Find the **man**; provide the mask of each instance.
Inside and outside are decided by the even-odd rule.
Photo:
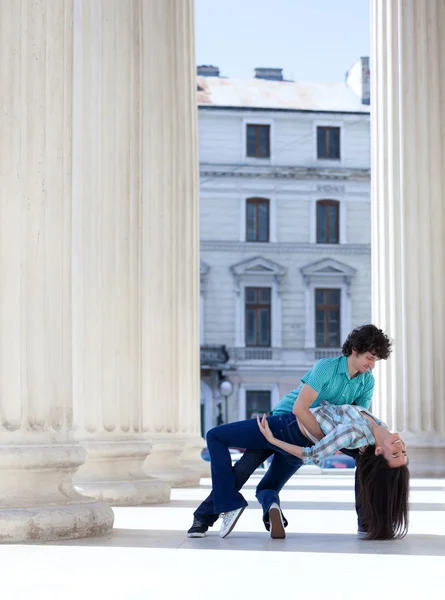
[[[342,355],[336,358],[320,359],[302,379],[299,387],[285,396],[272,411],[274,416],[292,411],[305,429],[314,443],[320,440],[324,435],[310,409],[319,406],[322,401],[337,405],[354,404],[369,409],[374,388],[374,378],[371,372],[378,360],[389,358],[392,343],[382,330],[371,324],[355,328],[348,336],[342,347]],[[252,474],[269,456],[274,455],[269,469],[258,485],[256,491],[256,496],[263,508],[263,521],[272,538],[284,538],[287,522],[280,508],[279,492],[300,467],[301,461],[289,462],[282,453],[264,450],[246,452],[233,468],[236,487],[239,491]],[[207,531],[216,521],[219,515],[214,513],[212,494],[195,511],[193,524],[187,533],[188,537],[204,537]],[[226,537],[233,529],[239,516],[236,510],[225,514],[220,532],[221,537]],[[358,485],[356,476],[355,484],[356,508],[358,519],[358,536],[366,535],[361,523],[358,499]],[[358,450],[343,450],[348,454],[357,457]]]

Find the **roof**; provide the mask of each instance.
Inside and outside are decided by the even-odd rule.
[[[199,106],[206,107],[267,109],[333,112],[369,113],[370,109],[369,105],[364,105],[354,91],[345,83],[321,83],[307,82],[273,81],[256,78],[244,79],[197,76],[198,90],[197,94]]]

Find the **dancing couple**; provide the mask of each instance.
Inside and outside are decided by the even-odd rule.
[[[340,450],[356,459],[355,488],[355,500],[358,523],[357,535],[369,540],[401,538],[407,533],[409,478],[406,445],[397,433],[391,433],[383,422],[369,412],[374,386],[372,371],[377,361],[388,359],[391,351],[391,341],[382,331],[373,325],[365,325],[351,331],[342,348],[342,357],[319,360],[302,379],[299,387],[284,397],[275,408],[272,415],[219,426],[210,430],[207,435],[207,443],[210,455],[213,491],[195,511],[193,524],[187,533],[188,537],[204,537],[222,513],[221,537],[227,537],[235,526],[247,504],[240,490],[255,470],[272,455],[270,467],[256,488],[256,496],[263,509],[263,523],[273,539],[284,539],[287,522],[280,508],[279,492],[303,464],[320,464],[322,460]],[[241,459],[232,467],[229,447],[238,447],[246,449]]]

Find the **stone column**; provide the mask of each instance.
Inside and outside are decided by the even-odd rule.
[[[72,123],[72,34],[73,16],[71,0],[46,0],[22,2],[3,0],[0,4],[0,87],[2,91],[0,155],[0,274],[1,290],[0,313],[0,490],[0,541],[54,540],[104,534],[112,528],[113,515],[111,507],[75,492],[71,478],[85,459],[85,451],[73,440],[72,425],[71,279]]]
[[[74,271],[73,301],[74,315],[74,388],[76,435],[88,452],[88,461],[79,471],[75,481],[82,491],[116,505],[136,505],[169,501],[170,489],[167,483],[149,477],[143,470],[144,461],[151,450],[151,445],[142,429],[141,370],[140,236],[141,226],[140,94],[141,0],[74,0],[74,128],[75,134],[73,167],[74,203],[73,241]]]
[[[142,0],[143,72],[143,196],[142,319],[144,428],[151,436],[153,451],[145,463],[148,471],[175,486],[197,485],[202,471],[208,466],[200,459],[200,450],[205,445],[200,435],[199,336],[199,237],[196,85],[193,34],[193,0]]]
[[[411,473],[428,476],[445,476],[445,370],[442,363],[445,355],[445,322],[444,309],[445,287],[445,40],[443,34],[445,26],[445,3],[441,0],[415,1],[373,0],[372,5],[372,204],[373,230],[372,249],[374,321],[396,339],[393,357],[377,367],[378,377],[374,410],[392,428],[401,432],[409,445]]]

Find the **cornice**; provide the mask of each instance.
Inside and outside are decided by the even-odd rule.
[[[273,179],[296,180],[320,180],[370,182],[370,169],[352,169],[337,167],[292,167],[265,165],[258,166],[252,165],[236,165],[204,164],[200,163],[200,176],[203,178],[209,177],[222,179],[227,178],[252,178]]]
[[[292,253],[327,254],[331,257],[338,254],[363,254],[370,255],[371,251],[371,244],[321,244],[273,242],[267,243],[249,243],[237,241],[217,241],[201,240],[200,245],[201,251],[225,251],[254,252],[266,257],[270,253]]]

